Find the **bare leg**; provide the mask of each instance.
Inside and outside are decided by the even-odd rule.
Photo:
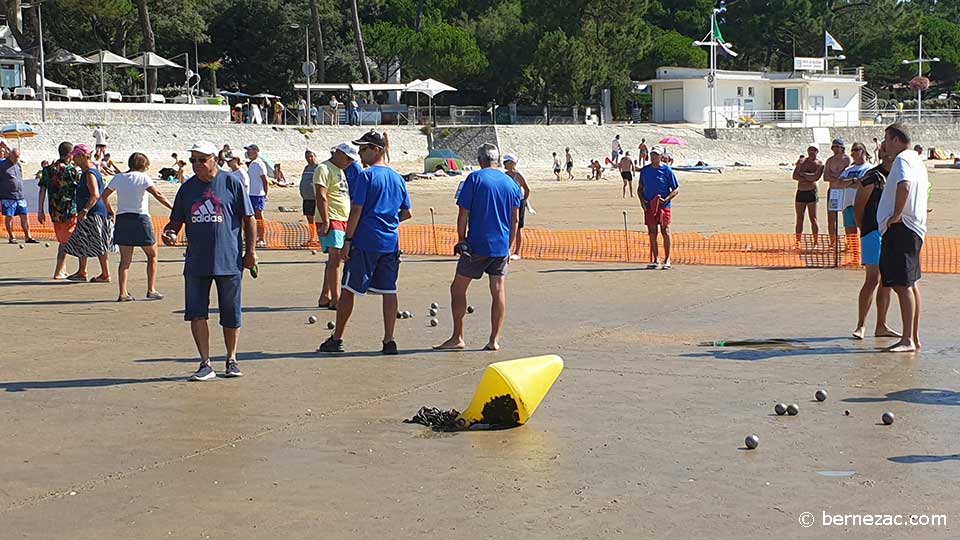
[[[901,337],[901,334],[891,329],[887,326],[887,315],[890,303],[890,297],[891,293],[890,288],[880,286],[877,292],[877,319],[875,331],[875,337]]]
[[[867,265],[865,268],[865,278],[858,297],[858,318],[856,328],[852,335],[856,339],[863,339],[865,331],[865,322],[874,299],[874,295],[879,284],[880,280],[879,268],[875,265]],[[881,316],[878,313],[878,322]]]
[[[264,242],[265,233],[265,229],[263,221],[263,216],[262,211],[255,211],[255,216],[257,227],[257,242]]]
[[[834,211],[828,211],[828,232],[830,239],[831,246],[835,245],[837,239],[836,234],[838,221],[837,216],[838,212]]]
[[[230,328],[224,327],[222,328],[227,357],[226,358],[227,362],[236,361],[236,354],[238,346],[239,328]]]
[[[466,293],[472,280],[467,277],[456,274],[450,288],[451,294],[451,311],[453,322],[453,332],[451,338],[445,342],[433,348],[436,349],[446,349],[459,350],[465,348],[464,335],[464,318],[466,313],[467,303]]]
[[[500,350],[499,337],[505,320],[506,310],[505,281],[505,276],[490,276],[489,284],[492,299],[491,320],[491,332],[489,340],[483,350],[493,351]]]
[[[148,282],[147,293],[153,293],[157,292],[156,285],[156,281],[158,270],[158,254],[156,245],[143,247],[142,249],[147,258],[147,280]]]
[[[915,311],[913,325],[913,341],[918,352],[921,348],[921,344],[919,338],[919,325],[921,306],[921,301],[918,283],[915,283],[912,288],[915,300]]]
[[[811,224],[811,230],[813,237],[813,241],[814,245],[817,245],[819,240],[818,236],[820,231],[817,213],[817,203],[807,203],[807,209],[809,220]]]
[[[628,185],[630,197],[633,198],[634,194],[633,188],[632,181],[628,181]]]
[[[652,226],[648,226],[648,231],[650,242],[650,251],[651,263],[655,264],[659,262],[659,255],[658,234],[657,225]]]
[[[54,279],[63,279],[67,277],[66,270],[66,259],[65,244],[58,244],[58,249],[56,259],[56,263],[54,275]]]
[[[21,226],[24,232],[25,240],[31,240],[32,238],[30,231],[28,216],[26,215],[21,215],[20,220]]]
[[[916,317],[916,299],[913,286],[907,287],[899,286],[894,288],[899,300],[902,320],[903,324],[902,329],[902,336],[899,342],[886,350],[889,352],[912,352],[916,351],[914,324]]]
[[[518,228],[516,234],[515,249],[514,253],[517,255],[520,255],[522,244],[523,235],[522,234],[522,228]]]
[[[325,273],[325,279],[329,280],[328,286],[324,293],[329,300],[329,306],[336,306],[340,295],[340,274],[341,260],[340,249],[331,248],[329,251],[329,256]]]
[[[671,262],[672,234],[669,225],[661,228],[663,234],[664,240],[664,250],[665,254],[664,261],[665,264]]]
[[[13,241],[15,237],[13,232],[12,225],[12,220],[13,220],[12,216],[4,216],[4,223],[8,236],[8,241]]]
[[[101,273],[98,277],[105,280],[110,280],[109,259],[107,254],[104,254],[98,257],[101,268]]]
[[[354,306],[355,295],[351,291],[344,289],[337,305],[337,322],[333,337],[337,340],[341,340],[344,334],[347,323],[352,313]],[[392,316],[396,317],[395,311]]]
[[[384,331],[383,344],[395,341],[394,334],[396,323],[396,314],[398,310],[398,294],[384,294],[382,300],[382,308],[384,323]]]
[[[118,277],[119,295],[123,297],[128,295],[128,283],[129,271],[131,264],[133,255],[134,247],[130,246],[120,246],[120,260],[118,270]]]
[[[625,180],[623,181],[622,190],[622,198],[626,198],[627,186],[627,181]]]
[[[210,365],[209,354],[209,331],[208,324],[206,319],[196,319],[191,321],[191,331],[201,360],[201,364],[206,365]]]
[[[796,220],[795,225],[795,232],[797,245],[801,242],[801,237],[803,232],[804,222],[804,213],[806,209],[806,203],[795,203]]]

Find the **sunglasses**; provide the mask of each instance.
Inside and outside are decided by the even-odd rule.
[[[189,162],[193,164],[203,164],[213,156],[210,156],[206,158],[189,158]]]

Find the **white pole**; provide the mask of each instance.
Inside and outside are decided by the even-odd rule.
[[[922,33],[919,38],[918,72],[918,77],[922,77],[923,52],[922,47]],[[921,119],[922,99],[922,91],[918,85],[917,96],[918,96],[917,111],[917,118],[919,123]],[[919,79],[918,82],[919,85]]]
[[[312,103],[311,92],[311,76],[306,73],[306,96],[308,105],[307,124],[308,126],[312,125],[312,120],[309,113],[309,109]],[[306,42],[306,62],[308,66],[310,61],[309,46],[309,25],[305,26]]]
[[[40,69],[41,79],[40,83],[41,99],[41,121],[46,123],[46,103],[45,80],[45,59],[43,43],[42,10],[42,4],[38,3],[36,6],[37,8],[38,22],[38,29],[40,45],[39,49],[40,63]],[[18,149],[20,143],[18,138]]]
[[[709,124],[711,128],[716,128],[715,108],[716,96],[716,59],[717,37],[715,34],[715,20],[716,10],[711,10],[710,27],[710,32],[711,38],[710,42],[711,58],[710,71],[712,83],[710,89],[710,120]]]
[[[101,89],[102,101],[105,102],[107,101],[105,93],[104,78],[103,55],[102,49],[99,53],[100,67]]]
[[[828,73],[829,48],[827,38],[827,33],[825,30],[824,43],[824,74]]]

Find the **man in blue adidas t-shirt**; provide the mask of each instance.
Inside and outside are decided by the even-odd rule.
[[[516,233],[522,196],[519,185],[498,168],[500,157],[498,148],[492,144],[483,144],[478,151],[478,159],[481,169],[470,174],[464,182],[457,201],[459,207],[458,224],[459,241],[454,252],[460,255],[455,277],[451,287],[451,309],[453,317],[453,333],[450,339],[434,348],[446,350],[459,350],[465,348],[463,322],[467,307],[466,294],[471,281],[481,278],[485,273],[489,276],[492,299],[491,324],[491,334],[484,350],[498,350],[500,333],[504,322],[506,309],[505,284],[511,244]]]
[[[337,321],[334,334],[320,345],[319,352],[344,352],[342,338],[353,309],[356,295],[363,295],[368,292],[382,296],[384,320],[383,354],[398,354],[394,333],[398,306],[397,285],[400,257],[398,226],[400,222],[411,218],[411,203],[404,179],[394,170],[384,165],[385,141],[380,133],[370,131],[352,143],[359,147],[359,156],[366,169],[341,150],[336,151],[330,161],[345,172],[351,201],[351,206],[345,240],[341,253],[345,261],[341,296],[337,304]]]
[[[200,381],[215,379],[216,373],[210,365],[208,315],[211,284],[216,283],[218,294],[218,305],[227,353],[225,377],[238,377],[243,376],[237,365],[236,354],[241,317],[241,281],[244,268],[252,269],[256,264],[256,224],[253,218],[254,213],[241,180],[226,171],[219,170],[216,159],[217,148],[210,142],[200,142],[192,147],[190,160],[195,175],[181,186],[176,196],[169,222],[164,229],[163,240],[166,245],[174,245],[181,227],[185,225],[188,244],[183,273],[185,282],[185,302],[184,319],[191,322],[191,329],[200,357],[200,366],[190,379]],[[241,251],[241,243],[245,244],[245,250]]]

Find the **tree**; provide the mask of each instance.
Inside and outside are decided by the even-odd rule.
[[[361,71],[364,76],[364,80],[367,84],[371,83],[370,71],[366,60],[366,56],[361,27],[358,8],[357,4],[357,0],[350,0],[350,5],[352,13],[355,38]]]
[[[580,38],[567,36],[564,32],[558,30],[544,34],[533,56],[532,62],[524,70],[526,94],[536,102],[544,106],[553,100],[573,105],[581,100],[586,89],[587,78],[594,66],[586,46]]]
[[[143,51],[148,52],[156,52],[156,44],[147,4],[147,0],[138,0],[138,13],[141,30],[143,34]],[[147,69],[147,93],[152,94],[156,93],[157,85],[157,78],[156,69]]]
[[[31,51],[39,46],[39,33],[37,29],[37,18],[34,9],[29,9],[21,31],[19,24],[22,19],[22,4],[20,0],[3,0],[3,6],[5,15],[8,22],[8,26],[15,40],[22,51]],[[38,54],[32,54],[30,58],[25,59],[25,70],[26,84],[39,93],[40,89],[37,83],[39,74],[39,65],[37,59]]]
[[[223,64],[222,60],[218,59],[211,62],[207,62],[206,64],[202,64],[202,66],[207,68],[210,72],[211,78],[211,86],[213,95],[217,95],[219,91],[218,87],[217,78],[217,72],[223,68]]]
[[[317,0],[310,0],[311,25],[315,37],[314,42],[316,48],[315,59],[317,67],[317,73],[318,81],[322,83],[325,82],[326,76],[325,57],[324,42]]]
[[[695,47],[690,38],[674,31],[667,31],[657,33],[650,48],[642,58],[632,66],[631,73],[639,78],[655,78],[657,68],[661,66],[671,66],[701,68],[706,68],[709,62],[708,53],[700,47]]]

